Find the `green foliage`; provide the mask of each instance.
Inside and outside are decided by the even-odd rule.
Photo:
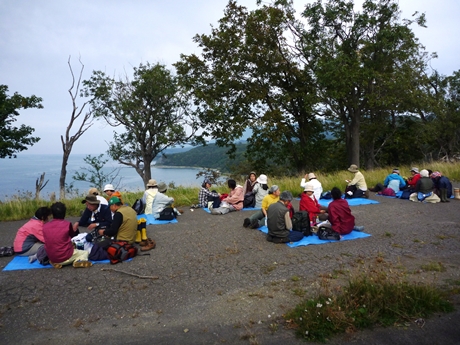
[[[118,184],[113,182],[118,178],[118,182],[122,179],[117,177],[121,168],[116,168],[108,173],[104,173],[103,169],[105,165],[108,161],[108,159],[104,159],[104,155],[102,154],[96,157],[89,155],[84,158],[84,162],[89,166],[87,167],[81,167],[81,169],[88,172],[76,172],[72,178],[76,181],[81,181],[90,183],[90,187],[94,187],[101,191],[105,183],[110,183],[116,186]]]
[[[38,108],[39,109],[43,108],[41,103],[42,99],[33,95],[29,97],[24,97],[15,92],[13,96],[7,96],[8,88],[6,85],[0,85],[0,158],[16,158],[16,153],[27,149],[27,146],[31,146],[40,140],[40,138],[30,136],[34,131],[34,129],[28,126],[22,125],[18,128],[13,126],[13,122],[17,121],[16,117],[19,116],[18,109]]]
[[[92,77],[82,83],[85,87],[83,94],[90,98],[95,117],[102,117],[113,127],[122,126],[124,130],[121,134],[114,132],[114,140],[110,145],[108,152],[109,156],[120,163],[134,168],[146,185],[151,176],[151,163],[155,157],[169,147],[184,144],[191,140],[198,126],[190,112],[189,105],[186,95],[180,89],[176,79],[166,67],[158,63],[154,65],[147,63],[134,69],[133,81],[125,80],[117,81],[100,71],[94,71]],[[188,133],[184,129],[188,127]]]
[[[339,293],[333,293],[326,281],[316,297],[302,302],[284,316],[295,330],[299,337],[312,341],[324,341],[332,335],[371,327],[375,325],[389,326],[417,318],[425,318],[436,312],[449,312],[453,310],[453,306],[446,298],[445,292],[433,286],[407,282],[405,275],[391,273],[385,268],[379,267],[371,269],[354,277],[350,277],[347,286],[343,287]]]

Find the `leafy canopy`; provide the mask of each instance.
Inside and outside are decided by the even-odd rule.
[[[16,127],[12,124],[17,121],[16,117],[19,116],[19,109],[37,108],[39,109],[43,108],[42,103],[42,98],[33,95],[29,97],[24,97],[15,92],[13,96],[8,96],[8,87],[5,85],[0,85],[0,158],[15,158],[17,157],[16,153],[27,149],[27,146],[31,146],[40,140],[40,138],[30,136],[35,130],[29,126],[23,125]]]

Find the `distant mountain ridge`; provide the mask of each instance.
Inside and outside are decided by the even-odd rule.
[[[156,165],[169,166],[181,166],[220,169],[222,171],[229,171],[232,166],[239,163],[244,160],[244,153],[246,152],[247,144],[239,143],[241,144],[236,144],[237,150],[235,155],[235,159],[230,159],[226,153],[230,149],[225,147],[219,147],[214,144],[192,148],[190,149],[182,148],[182,150],[186,150],[186,152],[179,152],[175,153],[165,152],[166,157],[159,156],[155,159]]]

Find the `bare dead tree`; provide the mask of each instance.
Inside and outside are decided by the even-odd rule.
[[[49,181],[48,179],[45,183],[44,181],[45,177],[45,173],[44,171],[38,179],[37,177],[36,183],[35,200],[39,200],[41,190],[46,186]]]
[[[78,79],[77,81],[76,79],[70,62],[71,58],[69,55],[68,63],[71,75],[72,75],[72,84],[68,91],[72,100],[72,112],[69,123],[66,129],[65,136],[61,135],[61,141],[63,152],[63,156],[59,183],[60,191],[60,200],[65,199],[65,181],[67,173],[66,169],[71,151],[74,144],[92,125],[92,113],[91,109],[85,111],[85,107],[88,105],[89,101],[85,101],[80,109],[76,104],[76,100],[80,92],[80,85],[84,68],[84,66],[79,57],[79,60],[81,67]],[[80,124],[74,135],[71,135],[71,129],[78,120]]]

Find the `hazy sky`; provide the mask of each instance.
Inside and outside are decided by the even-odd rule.
[[[179,60],[179,54],[201,53],[192,39],[195,34],[209,34],[211,29],[223,15],[227,0],[133,0],[129,1],[113,0],[85,0],[75,1],[53,0],[35,0],[7,1],[0,1],[0,83],[8,86],[10,95],[16,92],[24,96],[36,95],[43,98],[44,109],[21,110],[16,125],[23,123],[35,128],[34,136],[41,137],[40,141],[22,153],[62,153],[60,136],[65,133],[73,106],[68,91],[71,85],[71,76],[67,63],[70,55],[74,73],[78,76],[80,69],[79,56],[85,66],[83,79],[89,78],[93,70],[102,70],[111,75],[131,75],[133,67],[146,62],[154,63],[160,62],[169,66]],[[437,52],[439,57],[430,64],[443,74],[449,75],[460,68],[460,47],[455,37],[460,28],[458,17],[460,10],[460,0],[399,0],[403,18],[409,18],[416,10],[426,14],[428,29],[414,28],[415,33],[428,52]],[[106,141],[111,141],[113,129],[102,122],[96,122],[75,144],[73,153],[94,154],[106,152],[107,147]],[[256,8],[256,0],[240,0],[239,3],[251,9]],[[294,1],[296,8],[300,9],[312,0]]]

